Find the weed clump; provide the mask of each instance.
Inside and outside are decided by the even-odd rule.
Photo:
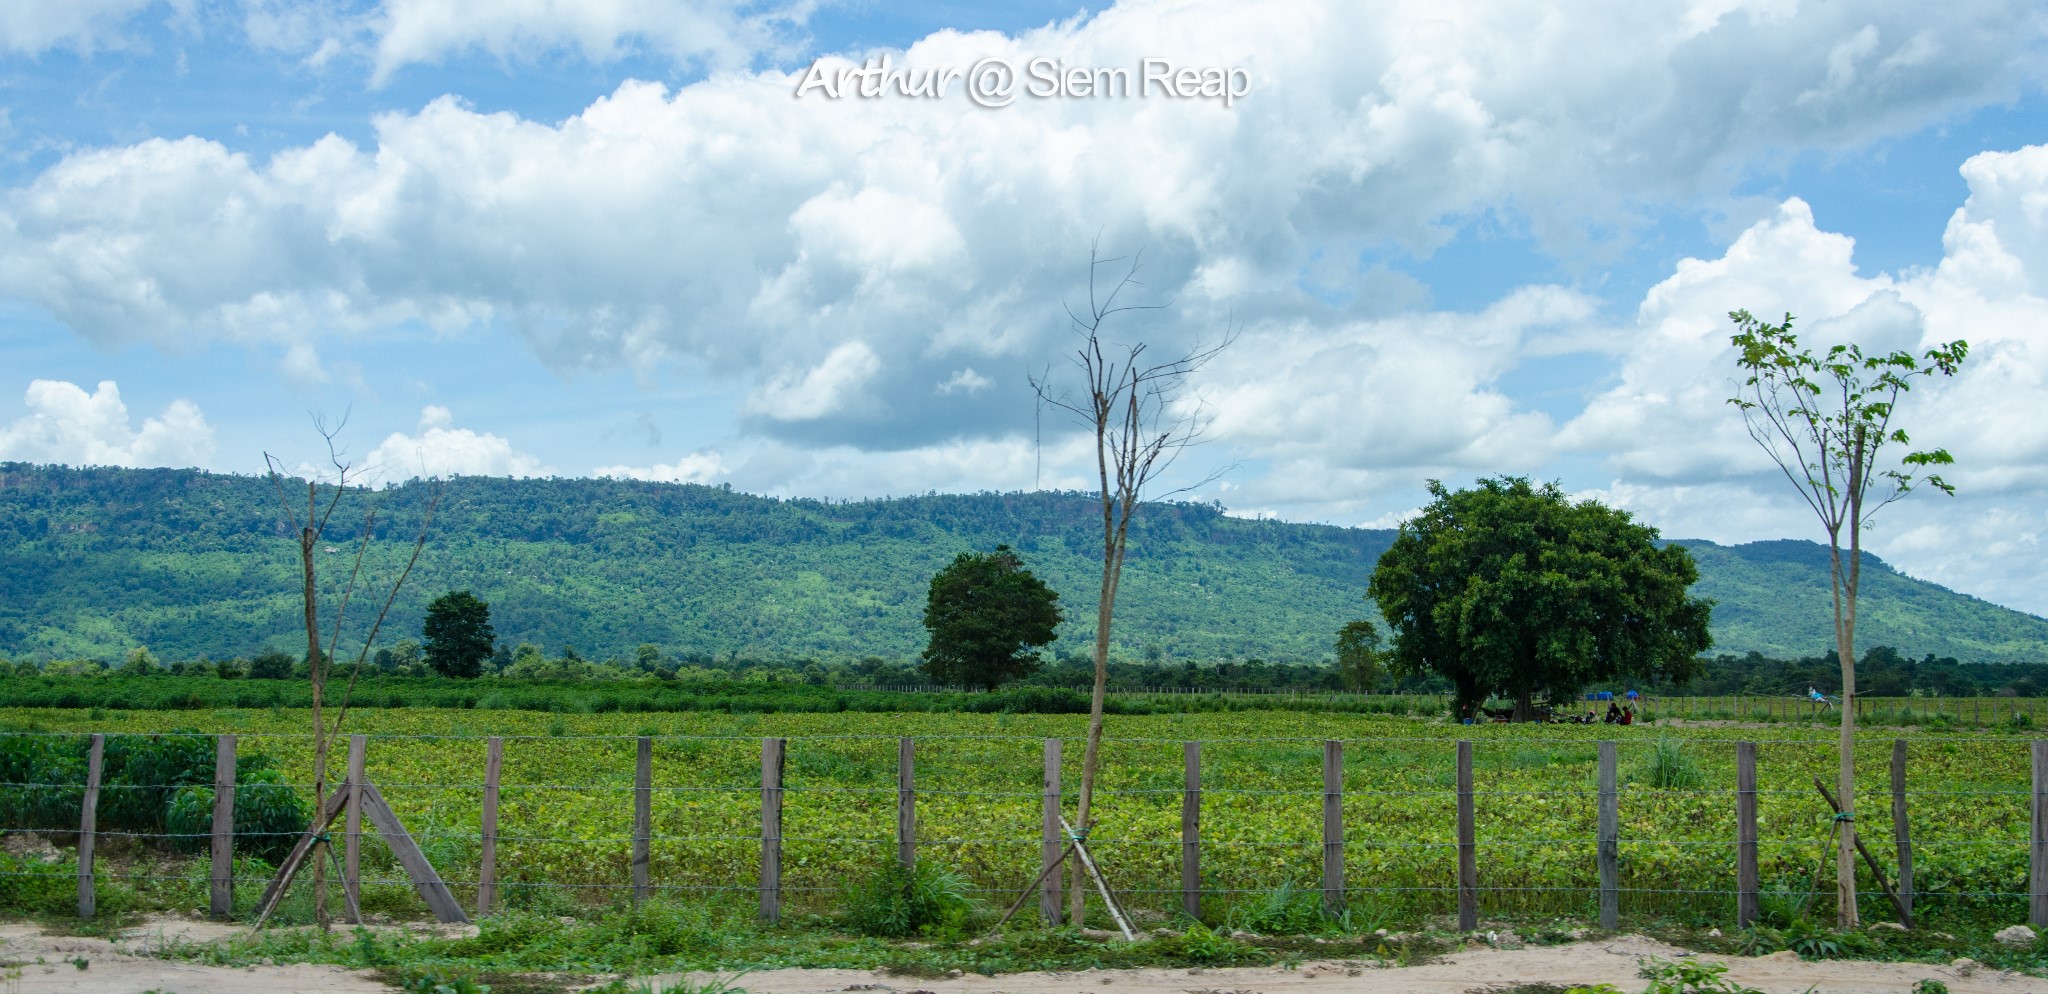
[[[959,874],[921,860],[910,870],[891,859],[847,888],[843,921],[849,929],[861,934],[883,938],[904,938],[916,936],[938,939],[959,939],[972,909],[968,882]]]

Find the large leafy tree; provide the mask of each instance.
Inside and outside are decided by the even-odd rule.
[[[1883,457],[1886,449],[1913,444],[1897,418],[1898,403],[1918,378],[1953,376],[1968,353],[1967,343],[1959,339],[1915,356],[1903,350],[1868,356],[1855,343],[1834,345],[1821,355],[1799,345],[1790,313],[1774,326],[1740,309],[1729,314],[1737,330],[1731,341],[1739,351],[1738,368],[1746,377],[1729,402],[1741,411],[1750,437],[1771,457],[1817,517],[1829,539],[1836,650],[1842,677],[1839,740],[1838,791],[1843,813],[1837,870],[1838,924],[1846,928],[1858,924],[1853,812],[1855,661],[1854,643],[1861,561],[1860,532],[1874,512],[1923,484],[1953,495],[1954,488],[1927,469],[1954,462],[1946,449],[1907,449],[1894,464]]]
[[[1034,673],[1041,665],[1035,650],[1054,641],[1060,618],[1057,594],[1025,568],[1020,559],[1006,544],[987,554],[962,553],[932,578],[924,620],[930,636],[922,668],[938,682],[981,686],[993,690],[1006,681]]]
[[[1367,588],[1394,634],[1390,667],[1402,675],[1434,671],[1454,684],[1460,715],[1496,694],[1514,699],[1517,718],[1534,717],[1536,700],[1575,694],[1589,684],[1628,676],[1685,679],[1699,672],[1698,655],[1712,644],[1708,630],[1711,602],[1687,594],[1698,573],[1690,554],[1680,545],[1657,546],[1657,531],[1595,501],[1569,502],[1555,483],[1536,487],[1524,478],[1480,479],[1476,488],[1454,492],[1431,480],[1432,502],[1401,528],[1395,541],[1379,560]]]
[[[471,678],[479,676],[485,663],[492,657],[495,635],[489,614],[489,605],[465,590],[443,594],[428,605],[423,627],[424,653],[427,663],[437,672],[448,677]]]

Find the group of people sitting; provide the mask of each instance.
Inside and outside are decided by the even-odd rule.
[[[1640,700],[1637,691],[1627,691],[1626,704],[1604,693],[1599,696],[1607,700],[1608,706],[1603,716],[1593,709],[1580,714],[1565,712],[1547,705],[1540,705],[1535,708],[1534,720],[1545,723],[1633,725],[1637,716],[1633,706]],[[1513,708],[1489,708],[1478,705],[1467,722],[1510,722],[1516,718]]]

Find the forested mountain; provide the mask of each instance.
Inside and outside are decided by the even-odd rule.
[[[448,482],[424,551],[388,622],[383,644],[418,633],[426,601],[447,590],[468,589],[489,602],[500,641],[575,648],[585,657],[629,656],[642,642],[696,658],[911,657],[922,647],[921,611],[928,578],[959,552],[1009,544],[1060,594],[1068,618],[1057,651],[1080,651],[1092,635],[1100,515],[1090,496],[1058,493],[942,495],[842,503],[757,497],[713,487],[606,480],[461,478]],[[141,644],[163,659],[247,655],[266,646],[302,652],[296,544],[268,479],[187,471],[0,465],[0,654],[25,658],[116,657]],[[1117,652],[1133,659],[1323,659],[1340,624],[1371,613],[1362,596],[1368,574],[1394,532],[1236,519],[1207,504],[1148,506],[1136,520],[1118,615]],[[1700,592],[1715,599],[1716,652],[1816,655],[1831,645],[1825,550],[1808,542],[1766,542],[1730,547],[1685,540],[1701,564]],[[1974,661],[2048,660],[2048,622],[1899,575],[1870,557],[1859,642]],[[362,632],[406,556],[434,488],[417,482],[384,490],[352,492],[338,508],[319,554],[332,618],[369,511],[377,515],[361,584],[347,606],[345,645]],[[302,484],[286,493],[304,510]]]

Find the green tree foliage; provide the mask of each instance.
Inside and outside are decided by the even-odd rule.
[[[1771,457],[1817,517],[1829,539],[1834,634],[1841,666],[1843,706],[1840,710],[1838,797],[1845,810],[1854,812],[1855,635],[1860,587],[1861,531],[1872,513],[1923,484],[1953,495],[1953,487],[1927,469],[1954,462],[1945,448],[1908,450],[1891,466],[1880,455],[1887,447],[1912,445],[1906,430],[1897,426],[1898,404],[1917,378],[1954,375],[1967,354],[1967,342],[1956,340],[1917,357],[1903,350],[1868,356],[1856,344],[1837,344],[1819,356],[1799,344],[1790,314],[1773,326],[1741,310],[1729,313],[1737,331],[1730,341],[1739,350],[1738,369],[1747,376],[1731,403],[1741,411],[1749,435]],[[1858,922],[1853,820],[1844,820],[1838,856],[1837,924],[1849,928]]]
[[[1397,671],[1438,673],[1454,684],[1461,714],[1496,694],[1514,699],[1518,716],[1529,717],[1538,697],[1561,699],[1592,683],[1626,676],[1682,679],[1698,670],[1697,656],[1712,644],[1708,631],[1711,602],[1687,594],[1698,573],[1684,547],[1656,544],[1657,530],[1634,522],[1629,514],[1589,501],[1571,503],[1554,483],[1535,488],[1524,478],[1494,478],[1455,493],[1431,480],[1432,503],[1407,524],[1375,568],[1368,589],[1395,634],[1391,663]]]
[[[444,594],[429,603],[422,629],[425,660],[436,672],[448,677],[473,678],[481,675],[484,663],[491,658],[496,637],[491,623],[489,605],[464,589]]]
[[[961,553],[931,580],[924,620],[930,639],[923,655],[925,672],[938,683],[977,685],[992,690],[1007,681],[1031,674],[1041,666],[1035,650],[1054,642],[1060,618],[1057,594],[1024,567],[1020,558],[1006,545],[999,545],[992,554]]]
[[[1378,688],[1383,682],[1385,675],[1382,659],[1382,638],[1371,621],[1359,620],[1347,623],[1339,632],[1335,645],[1338,675],[1345,688],[1355,692],[1369,692]]]
[[[253,679],[278,680],[287,679],[292,676],[294,661],[290,655],[274,649],[270,649],[257,654],[249,663],[248,676]]]
[[[710,487],[604,479],[468,479],[452,482],[413,579],[400,593],[378,647],[402,633],[418,638],[426,604],[440,592],[466,589],[487,602],[506,658],[520,641],[630,659],[643,641],[693,665],[714,657],[914,660],[927,640],[921,621],[929,580],[958,551],[1011,544],[1068,603],[1055,653],[1082,651],[1093,641],[1094,603],[1075,611],[1072,591],[1094,589],[1100,575],[1101,513],[1091,494],[983,493],[861,501],[775,500]],[[303,653],[302,610],[294,585],[297,564],[278,554],[275,493],[265,479],[188,471],[0,465],[0,651],[20,662],[96,658],[118,667],[129,647],[146,644],[163,662],[253,655],[269,645]],[[1112,667],[1159,647],[1165,660],[1209,665],[1255,657],[1298,665],[1330,661],[1332,634],[1353,618],[1380,619],[1356,600],[1393,531],[1234,518],[1205,503],[1151,503],[1138,509],[1120,595]],[[1716,649],[1797,659],[1832,647],[1826,545],[1798,540],[1725,546],[1685,539],[1702,573],[1696,593],[1715,598]],[[1865,552],[1858,644],[1888,644],[1971,663],[2048,660],[2048,622],[1900,574]],[[383,493],[380,532],[413,529],[431,497],[431,486],[414,482]],[[339,548],[352,548],[367,500],[344,502],[331,533]],[[383,578],[403,567],[402,549],[373,540],[365,571]],[[351,623],[335,653],[342,664],[355,657],[359,627]]]

